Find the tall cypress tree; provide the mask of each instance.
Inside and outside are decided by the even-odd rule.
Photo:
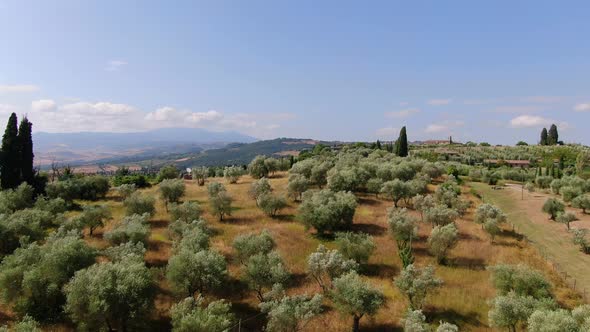
[[[558,141],[558,135],[557,126],[554,124],[552,124],[549,130],[547,140],[547,145],[556,145]]]
[[[32,124],[25,116],[21,121],[19,126],[18,135],[18,142],[20,150],[20,165],[21,175],[22,181],[25,181],[31,185],[35,184],[34,183],[34,170],[33,163],[34,155],[33,151],[32,130]]]
[[[399,137],[397,141],[396,150],[396,154],[401,157],[406,157],[408,154],[408,144],[407,139],[406,128],[405,126],[400,130],[400,134]]]
[[[548,143],[548,136],[547,129],[545,128],[543,128],[541,133],[540,140],[540,145],[547,145]]]
[[[16,114],[12,113],[8,121],[2,141],[2,156],[0,164],[0,184],[3,189],[9,189],[16,188],[21,182],[20,176],[21,174],[19,164],[20,166],[20,152],[18,139],[17,118]]]

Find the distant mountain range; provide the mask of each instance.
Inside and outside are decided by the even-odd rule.
[[[219,148],[231,143],[251,143],[257,141],[256,138],[235,132],[217,132],[201,129],[179,128],[163,128],[144,132],[122,133],[94,132],[62,133],[53,133],[39,132],[33,134],[36,165],[47,165],[54,161],[61,164],[67,163],[73,165],[108,159],[157,156],[182,153],[197,153],[208,149]]]

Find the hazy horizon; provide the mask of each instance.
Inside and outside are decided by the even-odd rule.
[[[150,2],[6,1],[0,0],[0,121],[4,122],[11,112],[30,117],[35,132],[134,132],[173,127],[199,128],[215,131],[233,131],[261,139],[288,137],[349,141],[395,140],[401,127],[407,125],[409,141],[452,137],[457,141],[486,141],[494,144],[537,143],[541,129],[556,123],[562,141],[590,144],[590,133],[583,126],[590,118],[590,93],[588,89],[590,44],[582,42],[589,31],[586,17],[590,4],[579,0],[565,3],[496,1],[492,3],[456,2],[395,3],[380,1],[369,4],[328,1],[269,2],[261,1],[239,2]]]

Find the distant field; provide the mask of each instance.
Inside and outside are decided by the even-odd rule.
[[[548,220],[548,216],[541,211],[543,203],[551,195],[540,193],[528,193],[525,189],[523,201],[521,194],[520,186],[498,190],[493,190],[487,184],[477,183],[469,184],[482,195],[485,201],[497,205],[507,213],[509,222],[515,224],[515,230],[529,238],[536,247],[553,262],[557,264],[556,267],[571,277],[567,280],[572,286],[575,279],[579,291],[583,294],[585,289],[588,297],[590,295],[590,255],[583,254],[576,245],[572,244],[572,235],[568,233],[565,225]],[[569,209],[577,215],[580,220],[571,223],[571,228],[590,228],[590,216],[581,214],[581,210]]]

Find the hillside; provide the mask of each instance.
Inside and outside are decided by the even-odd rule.
[[[192,151],[176,151],[169,149],[164,149],[150,150],[134,155],[122,157],[98,159],[90,163],[83,163],[76,166],[94,166],[99,164],[120,165],[154,166],[156,167],[169,164],[173,164],[180,168],[196,166],[209,166],[242,165],[248,164],[256,155],[263,155],[279,157],[287,157],[291,155],[298,155],[300,151],[307,149],[312,149],[316,144],[331,145],[339,144],[339,142],[320,141],[309,139],[287,138],[278,138],[271,140],[264,140],[251,143],[234,143],[228,144],[222,147],[214,147],[202,149],[196,149]]]
[[[36,160],[39,165],[47,165],[54,161],[62,164],[66,163],[76,165],[109,161],[114,159],[127,160],[140,160],[164,156],[172,154],[189,153],[197,153],[204,150],[222,147],[229,143],[247,143],[256,142],[256,138],[235,132],[215,132],[202,129],[182,128],[163,128],[142,132],[118,133],[100,132],[52,133],[40,132],[33,135]]]

